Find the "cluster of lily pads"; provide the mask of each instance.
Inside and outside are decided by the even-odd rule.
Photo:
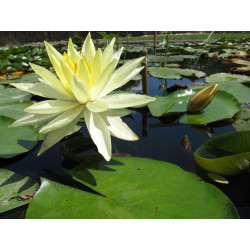
[[[110,162],[105,161],[96,149],[96,138],[92,137],[95,143],[89,138],[77,136],[61,144],[60,150],[65,159],[73,164],[74,168],[64,169],[66,178],[83,186],[84,191],[43,178],[40,185],[30,177],[0,168],[0,213],[29,203],[25,218],[239,218],[238,213],[231,201],[217,188],[201,180],[198,176],[184,171],[170,163],[147,159],[131,157],[112,157]],[[250,133],[249,126],[250,80],[249,76],[226,73],[219,73],[205,77],[206,84],[217,84],[219,89],[208,105],[198,112],[187,112],[188,104],[191,98],[202,91],[206,86],[193,86],[186,89],[174,91],[166,96],[155,96],[155,101],[151,101],[146,107],[144,103],[137,103],[139,108],[148,109],[153,117],[165,117],[176,115],[179,123],[202,125],[224,121],[231,122],[238,131],[229,133],[212,138],[195,151],[194,156],[197,163],[208,172],[226,176],[241,174],[249,168],[250,156]],[[32,150],[40,140],[44,140],[44,134],[39,132],[39,126],[27,125],[13,127],[9,126],[27,114],[24,110],[40,100],[35,91],[30,93],[11,87],[10,83],[16,86],[20,83],[37,84],[39,76],[34,73],[22,75],[9,74],[12,70],[8,67],[15,67],[12,72],[22,70],[27,71],[32,70],[20,58],[26,57],[29,62],[33,62],[50,69],[51,65],[48,57],[44,55],[44,49],[27,47],[27,50],[20,49],[16,52],[18,56],[10,56],[3,64],[3,79],[0,83],[0,158],[11,158]],[[216,54],[218,58],[225,58],[243,51],[248,54],[248,41],[236,46],[231,46],[230,41],[214,41],[205,45],[202,43],[195,46],[191,43],[169,45],[167,64],[164,65],[165,57],[161,55],[148,55],[148,71],[151,76],[166,79],[179,79],[183,77],[200,78],[207,76],[204,72],[192,69],[182,69],[176,63],[184,58],[196,58],[198,53],[207,54],[209,58]],[[119,64],[131,64],[132,60],[140,51],[141,47],[127,46],[127,60],[120,60]],[[129,105],[120,105],[116,115],[121,117],[130,113]],[[79,124],[69,129],[64,135],[73,134],[80,129]],[[92,109],[97,113],[106,111],[97,103]],[[2,58],[12,53],[10,48],[1,51]],[[133,74],[130,79],[137,80],[141,78]],[[77,119],[83,122],[85,117],[79,115]],[[113,95],[125,95],[121,90]],[[21,65],[14,64],[18,57]],[[23,54],[29,50],[30,58]],[[153,47],[146,45],[150,51]],[[80,47],[75,46],[77,52]],[[65,47],[59,48],[62,52]],[[36,53],[40,55],[41,61]],[[91,152],[86,154],[86,150]]]

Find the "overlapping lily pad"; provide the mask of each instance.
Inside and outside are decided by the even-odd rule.
[[[203,110],[200,113],[196,114],[185,114],[185,115],[180,121],[181,123],[196,124],[206,124],[210,123],[224,120],[232,118],[234,115],[241,111],[241,107],[237,99],[232,95],[224,91],[218,91],[215,96],[211,103]]]
[[[180,121],[181,123],[198,124],[205,124],[223,120],[232,118],[235,114],[241,110],[241,107],[236,98],[230,94],[224,91],[218,91],[211,103],[200,113],[196,114],[186,114]],[[156,97],[156,101],[149,104],[148,106],[152,115],[155,116],[170,115],[178,113],[182,113],[186,112],[188,102],[192,96],[196,93],[201,90],[201,87],[195,87],[189,89],[176,91],[170,94],[165,97]]]
[[[4,116],[9,117],[14,119],[18,119],[28,114],[23,110],[34,103],[30,102],[31,101],[24,101],[22,102],[13,102],[2,104],[0,106],[0,116]]]
[[[33,83],[38,82],[39,75],[38,77],[38,75],[34,73],[29,73],[31,74],[27,74],[21,77],[14,79],[8,79],[0,82],[0,84],[18,83]]]
[[[235,74],[227,73],[218,73],[209,76],[205,78],[205,81],[208,83],[247,83],[245,84],[250,83],[250,77],[248,76]]]
[[[179,79],[183,77],[193,77],[200,78],[205,76],[206,74],[203,72],[195,70],[189,69],[174,68],[162,67],[149,67],[148,70],[151,76],[159,78],[172,79]]]
[[[239,131],[227,133],[216,137],[214,137],[206,142],[195,151],[194,156],[196,161],[201,167],[210,172],[221,174],[227,176],[231,176],[240,174],[245,172],[250,166],[250,131]]]
[[[105,161],[90,163],[84,167],[73,169],[68,172],[74,179],[86,185],[102,195],[79,190],[57,183],[51,181],[43,178],[41,188],[30,204],[26,214],[26,218],[139,218],[239,218],[236,210],[231,201],[219,190],[215,187],[202,181],[195,175],[184,171],[180,168],[174,165],[164,162],[140,158],[123,157],[113,158],[109,163]]]
[[[27,126],[15,127],[13,128],[9,127],[15,120],[11,118],[2,116],[0,116],[0,139],[1,137],[0,144],[0,158],[10,158],[15,156],[26,152],[30,150],[34,147],[36,146],[38,139],[38,131],[34,128],[31,126]]]
[[[35,193],[39,187],[35,180],[31,179],[31,178],[21,174],[12,172],[12,171],[5,169],[0,169],[0,213],[7,211],[12,209],[26,204],[30,202]]]
[[[25,92],[15,88],[6,88],[4,89],[0,89],[0,104],[8,103],[13,102],[28,100],[30,100],[31,96],[29,93]]]

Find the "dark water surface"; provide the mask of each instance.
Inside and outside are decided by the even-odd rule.
[[[159,119],[151,116],[149,112],[145,111],[134,111],[128,116],[122,119],[140,137],[139,141],[134,142],[130,142],[112,138],[112,143],[116,152],[128,154],[135,157],[144,157],[169,162],[177,165],[187,171],[195,172],[205,179],[202,172],[195,164],[193,154],[196,149],[203,143],[209,139],[209,136],[201,132],[208,127],[209,133],[214,133],[214,135],[219,135],[227,132],[234,131],[233,126],[225,123],[218,124],[205,127],[197,127],[185,124],[179,124],[174,118],[166,119]],[[25,174],[37,180],[42,176],[72,186],[77,186],[73,183],[70,183],[64,178],[65,174],[62,167],[63,161],[59,151],[60,143],[54,146],[41,156],[36,157],[42,143],[39,143],[32,151],[24,155],[11,160],[0,160],[1,166],[17,172]],[[229,179],[230,184],[226,185],[213,183],[225,193],[232,201],[238,209],[241,218],[250,218],[250,173]],[[185,85],[195,85],[205,81],[202,79],[189,79],[185,78],[176,80],[165,80],[149,77],[149,93],[151,96],[158,95],[165,95],[164,86],[170,87],[177,83]],[[198,65],[196,69],[204,71],[208,75],[219,72],[229,72],[230,65],[209,62],[205,66],[202,64]],[[27,206],[3,214],[2,218],[23,218]],[[142,88],[141,81],[136,81],[128,84],[130,85],[125,89],[140,93]],[[191,146],[187,151],[183,145],[182,141],[185,136],[188,136]],[[191,68],[195,62],[185,61],[182,67]],[[83,136],[90,136],[84,124],[82,131]]]

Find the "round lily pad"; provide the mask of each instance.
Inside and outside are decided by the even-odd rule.
[[[86,185],[95,191],[95,193],[80,190],[70,187],[42,178],[42,183],[39,190],[30,204],[26,214],[26,218],[124,218],[145,218],[143,219],[155,218],[239,218],[236,209],[230,200],[218,189],[214,186],[204,182],[197,176],[169,163],[143,158],[121,157],[114,157],[110,162],[102,161],[95,161],[90,162],[83,167],[77,167],[66,172],[76,180]]]
[[[29,93],[25,92],[15,88],[7,88],[3,89],[0,89],[0,104],[14,102],[28,100],[30,100],[31,96]]]
[[[231,176],[240,174],[245,172],[249,168],[250,164],[250,131],[239,131],[227,133],[219,136],[214,137],[206,142],[195,151],[194,156],[195,159],[198,164],[207,171],[227,176]]]
[[[29,101],[24,101],[22,102],[13,102],[2,104],[0,106],[0,115],[8,117],[15,119],[18,119],[28,114],[23,110],[34,103]]]
[[[235,114],[241,110],[241,106],[237,100],[234,96],[224,91],[219,90],[212,101],[201,113],[195,114],[186,114],[180,121],[181,123],[198,124],[205,124],[223,120],[232,118]],[[148,104],[149,109],[152,115],[155,116],[170,115],[178,113],[182,113],[186,112],[188,102],[196,93],[202,89],[201,87],[195,87],[189,89],[176,91],[170,94],[165,97],[160,97],[156,96],[156,101]]]
[[[204,72],[199,71],[191,69],[172,68],[164,67],[149,67],[148,70],[151,76],[159,78],[174,79],[179,79],[183,77],[195,77],[200,78],[206,75]]]
[[[208,83],[247,83],[245,84],[250,83],[250,77],[248,76],[235,74],[227,73],[217,73],[212,75],[211,75],[205,78],[205,81]]]
[[[218,91],[215,96],[211,103],[203,110],[200,113],[196,114],[185,114],[185,115],[180,121],[181,123],[196,124],[206,124],[210,123],[224,120],[232,118],[235,114],[241,111],[241,107],[237,99],[232,95],[231,94],[224,91]]]
[[[38,132],[34,127],[30,126],[13,127],[13,128],[9,127],[15,120],[11,118],[0,116],[0,139],[1,137],[0,144],[0,158],[10,158],[20,154],[29,151],[34,147],[36,146],[38,139]]]
[[[17,173],[15,173],[9,170],[5,169],[0,169],[0,213],[7,211],[12,209],[26,204],[30,202],[35,193],[39,187],[35,180],[34,180],[27,176]]]

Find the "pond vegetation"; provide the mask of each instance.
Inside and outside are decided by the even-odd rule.
[[[69,40],[69,44],[57,43],[52,46],[46,42],[47,53],[45,47],[19,46],[0,49],[0,163],[0,213],[2,218],[186,218],[250,218],[249,182],[250,148],[250,99],[249,48],[250,40],[246,39],[234,40],[216,37],[214,33],[206,36],[204,41],[185,41],[171,42],[171,34],[166,32],[164,40],[159,42],[155,48],[153,42],[129,43],[128,33],[125,39],[119,38],[119,34],[102,34],[103,39],[94,40],[95,48],[89,35],[84,43],[78,39]],[[147,59],[141,58],[142,53],[147,49]],[[130,142],[124,140],[136,140],[139,135],[139,140]],[[148,84],[145,92],[145,78]],[[90,98],[86,93],[91,90]],[[110,133],[113,137],[111,146]],[[97,79],[101,73],[103,78]]]

